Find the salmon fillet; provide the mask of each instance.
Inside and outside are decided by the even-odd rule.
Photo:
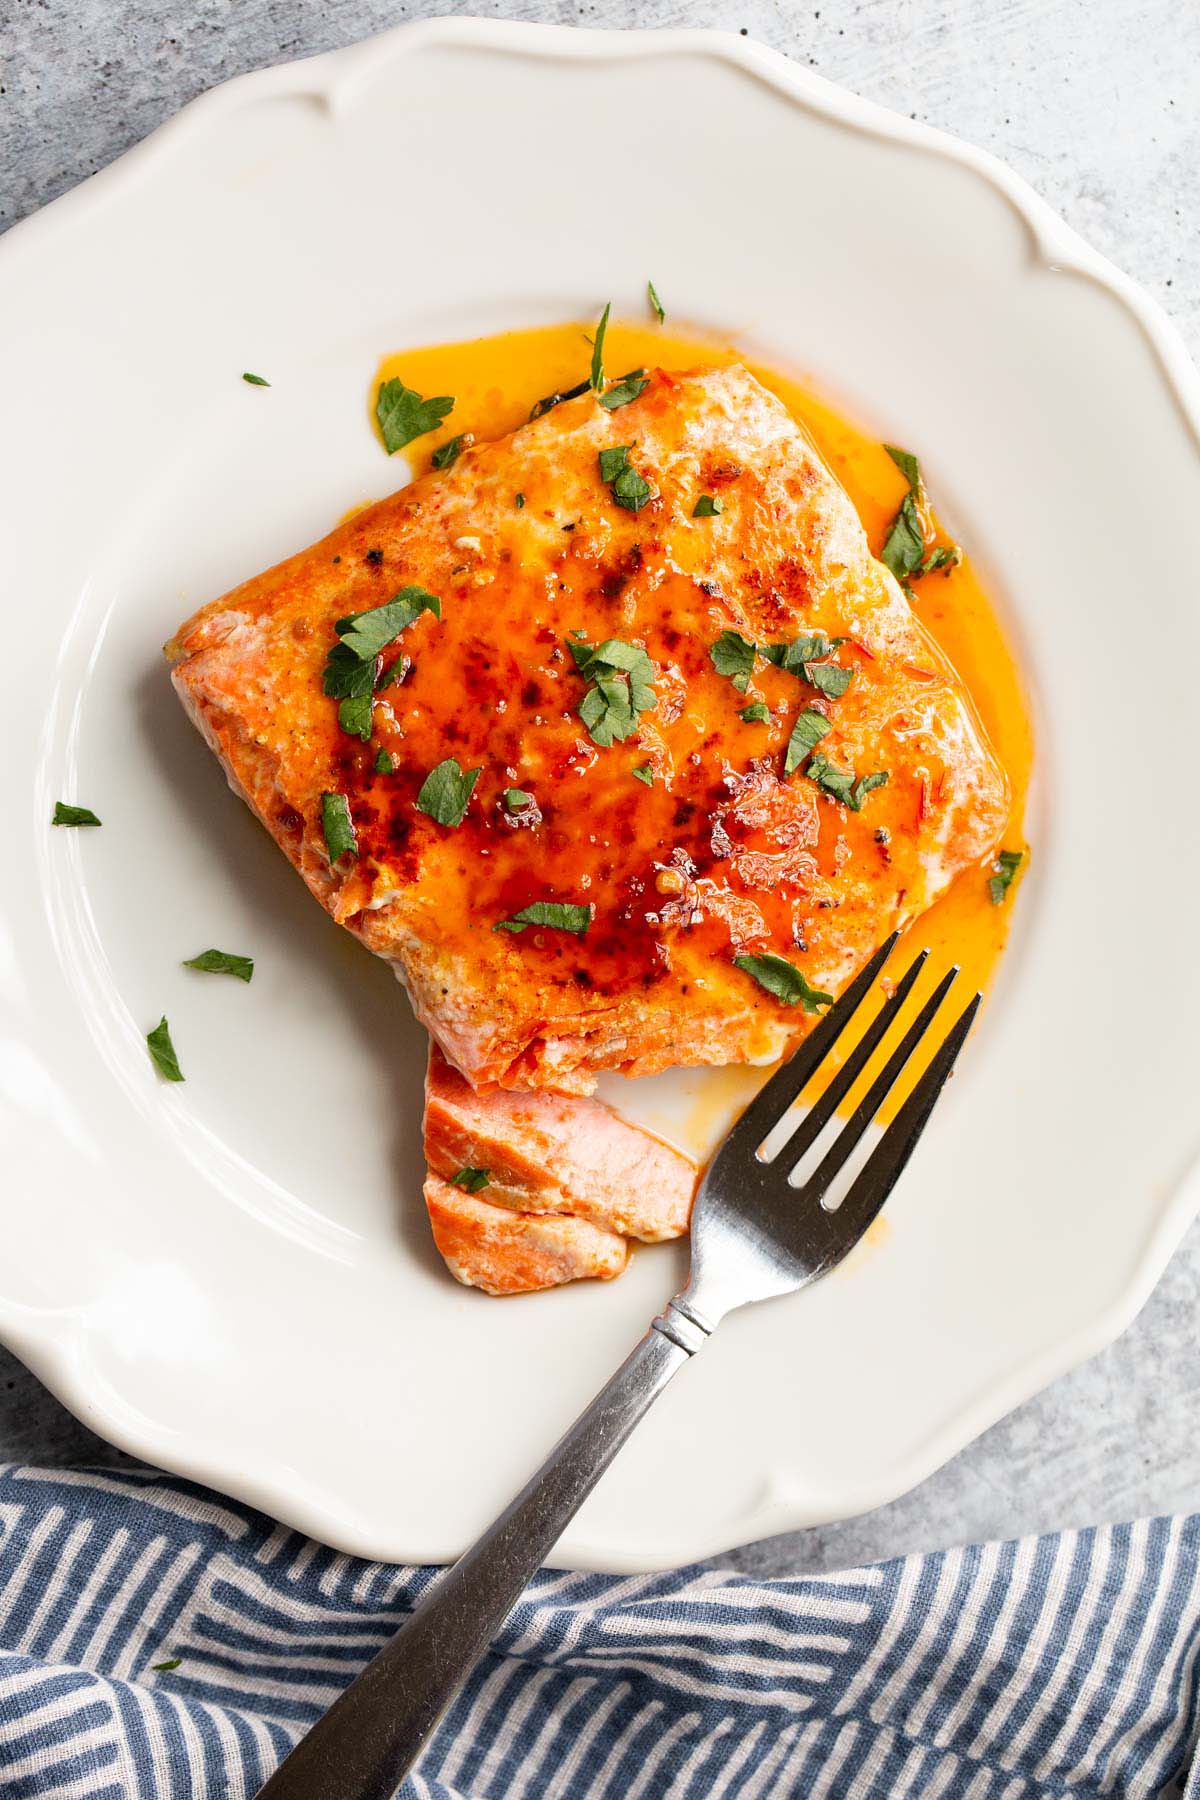
[[[425,1025],[473,1085],[588,1093],[601,1069],[636,1075],[675,1065],[771,1060],[787,1050],[807,1021],[733,962],[738,954],[786,956],[816,989],[835,993],[883,936],[930,904],[959,870],[994,851],[1007,817],[1007,786],[959,681],[920,626],[892,575],[870,555],[855,509],[787,412],[743,367],[654,374],[636,398],[610,411],[589,392],[368,508],[316,545],[200,610],[169,645],[176,691],[240,791],[331,914],[394,965]],[[339,702],[322,690],[344,644],[335,627],[414,590],[436,597],[382,648],[362,739],[339,728]],[[766,648],[821,633],[837,647],[806,665],[850,671],[840,696],[758,654],[748,674],[722,672],[731,635]],[[459,824],[430,815],[427,778],[450,757],[474,781]],[[323,796],[340,809],[355,841],[331,858]],[[803,712],[823,735],[790,770],[787,748]],[[695,517],[701,495],[722,509]],[[615,669],[586,645],[626,663]]]
[[[497,1089],[479,1094],[433,1045],[427,1074],[424,1136],[429,1178],[424,1189],[439,1248],[453,1229],[453,1269],[460,1279],[495,1293],[551,1286],[582,1274],[608,1276],[623,1268],[628,1237],[652,1243],[678,1237],[687,1230],[697,1171],[691,1160],[594,1100],[539,1092],[521,1094]],[[572,1272],[564,1275],[564,1242],[534,1229],[550,1217],[586,1222],[593,1230],[569,1238]],[[474,1208],[459,1207],[451,1179],[464,1173],[487,1182],[473,1193]]]
[[[438,1247],[460,1279],[499,1293],[621,1271],[629,1237],[662,1238],[683,1229],[691,1186],[669,1151],[583,1099],[604,1069],[638,1075],[677,1065],[771,1060],[785,1053],[882,938],[931,904],[959,871],[993,854],[1008,818],[1008,787],[962,686],[869,546],[851,502],[780,402],[737,366],[649,376],[560,404],[504,439],[466,449],[453,463],[358,514],[320,542],[198,611],[167,646],[178,696],[241,793],[327,910],[392,965],[444,1056],[431,1077],[426,1197]],[[472,1194],[450,1184],[451,1164],[491,1169],[488,1188]]]

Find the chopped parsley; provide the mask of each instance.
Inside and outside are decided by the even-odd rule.
[[[374,769],[377,774],[389,775],[395,772],[395,760],[391,752],[382,747],[377,753],[374,763]]]
[[[466,1192],[473,1193],[478,1192],[490,1185],[490,1171],[486,1169],[464,1166],[448,1179],[450,1184]]]
[[[856,812],[860,811],[866,794],[887,784],[889,778],[888,771],[881,771],[856,778],[852,772],[840,770],[829,762],[822,754],[815,754],[809,762],[805,774],[830,796]]]
[[[504,791],[503,802],[505,810],[511,814],[517,814],[527,810],[534,803],[534,797],[530,792],[516,788],[509,788]]]
[[[601,480],[609,486],[615,503],[635,513],[652,497],[652,490],[644,478],[629,462],[628,458],[632,445],[611,447],[600,451],[598,459]]]
[[[770,723],[770,713],[766,704],[761,701],[755,701],[740,711],[739,717],[745,722],[751,722]]]
[[[340,701],[338,716],[341,730],[366,742],[370,738],[372,726],[372,696],[376,690],[387,686],[407,673],[407,662],[397,657],[386,672],[380,675],[379,660],[382,651],[426,610],[441,617],[441,600],[416,585],[402,588],[390,601],[371,609],[339,619],[335,626],[340,641],[329,651],[323,674],[323,693]]]
[[[651,763],[647,762],[633,768],[631,772],[633,777],[648,786],[654,786],[654,770]]]
[[[321,797],[321,814],[323,834],[331,867],[345,854],[357,856],[357,838],[348,801],[344,794],[333,792],[324,792]]]
[[[340,700],[338,708],[338,720],[341,730],[348,735],[359,737],[364,743],[370,740],[373,724],[373,700],[371,694],[354,696]]]
[[[918,510],[922,484],[918,459],[910,453],[886,444],[885,449],[907,480],[910,487],[896,514],[881,553],[881,559],[897,579],[903,579],[917,570],[925,553],[923,529]]]
[[[718,496],[714,496],[706,493],[700,495],[694,507],[692,516],[696,518],[711,517],[720,514],[723,510],[723,500]]]
[[[710,647],[709,658],[718,673],[729,678],[737,692],[745,694],[753,672],[757,651],[754,643],[748,640],[735,630],[727,629],[722,631],[715,643]]]
[[[591,921],[592,909],[590,905],[539,901],[530,904],[509,918],[494,924],[493,930],[519,934],[529,927],[541,927],[559,929],[580,936],[585,935]]]
[[[55,805],[51,823],[56,826],[80,827],[85,826],[99,827],[103,821],[89,808],[72,805],[58,801]]]
[[[257,374],[250,372],[244,372],[241,377],[245,383],[255,386],[264,387],[268,387],[271,385],[269,381]]]
[[[652,280],[648,280],[647,285],[648,297],[652,308],[660,324],[665,323],[665,311],[654,284]]]
[[[790,644],[775,644],[763,647],[763,655],[777,666],[805,681],[829,698],[835,699],[844,694],[854,676],[854,671],[818,660],[829,657],[845,639],[829,639],[822,633],[802,635]]]
[[[254,965],[252,958],[215,949],[209,949],[197,956],[184,962],[183,966],[205,972],[228,974],[248,983],[252,977]]]
[[[611,307],[611,301],[605,305],[593,342],[590,375],[590,386],[598,395],[605,384],[603,359],[604,343]]]
[[[150,1666],[151,1672],[169,1672],[181,1667],[182,1658],[174,1657],[155,1664]]]
[[[589,685],[577,712],[597,746],[608,748],[616,741],[624,741],[636,733],[640,714],[655,706],[654,666],[644,648],[611,638],[595,648],[584,640],[568,638],[566,642],[580,675]]]
[[[405,386],[399,378],[394,377],[381,384],[377,400],[376,415],[387,451],[391,455],[415,439],[436,429],[455,404],[453,396],[423,397],[416,391]]]
[[[600,404],[610,412],[636,399],[650,383],[644,369],[636,369],[623,376],[615,385],[599,396]]]
[[[914,573],[919,577],[941,569],[947,575],[954,568],[960,565],[963,560],[963,553],[959,545],[940,545],[931,550]]]
[[[800,1005],[805,1012],[815,1012],[832,1004],[833,996],[811,986],[802,971],[784,958],[772,953],[759,955],[745,954],[733,957],[734,965],[749,975],[765,989],[784,1004],[790,1006]]]
[[[995,905],[1002,904],[1024,858],[1024,852],[1002,850],[997,854],[995,872],[988,881],[988,889],[991,902]]]
[[[814,750],[817,743],[830,729],[829,720],[820,712],[811,708],[805,708],[800,712],[795,721],[785,753],[784,774],[789,776]]]
[[[171,1040],[167,1019],[164,1014],[157,1026],[147,1034],[147,1044],[151,1058],[160,1075],[168,1081],[181,1082],[185,1079],[181,1071],[175,1050]]]
[[[452,466],[461,452],[467,440],[467,434],[463,433],[450,438],[433,452],[430,465],[436,470],[445,470]]]
[[[591,385],[587,379],[569,389],[553,393],[536,402],[530,411],[530,421],[535,420],[565,401],[577,398],[588,392]]]
[[[480,773],[481,769],[464,770],[455,758],[451,757],[442,761],[431,770],[422,785],[415,802],[417,808],[443,826],[456,827],[462,822],[467,805]]]
[[[524,508],[525,504],[525,496],[523,492],[518,492],[515,496],[515,507],[519,510]]]

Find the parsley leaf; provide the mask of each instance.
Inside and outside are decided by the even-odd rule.
[[[431,467],[440,471],[451,467],[457,459],[463,448],[467,437],[466,432],[450,438],[433,452],[431,459]]]
[[[493,930],[510,932],[517,934],[532,926],[559,929],[581,936],[585,934],[591,921],[592,910],[590,905],[538,901],[530,904],[509,918],[494,925]]]
[[[643,370],[639,369],[631,372],[623,377],[605,393],[599,396],[600,404],[610,412],[636,399],[649,384],[649,379]]]
[[[959,545],[940,545],[931,550],[914,573],[919,577],[940,569],[948,574],[950,570],[960,565],[963,560],[963,553]]]
[[[370,740],[373,723],[373,699],[370,693],[345,698],[340,701],[338,709],[338,720],[341,730],[347,734],[359,737],[364,743]]]
[[[322,827],[331,868],[345,853],[357,856],[357,839],[348,801],[344,794],[333,792],[324,792],[321,797],[321,809]]]
[[[157,1026],[147,1034],[147,1045],[152,1059],[160,1075],[168,1081],[180,1082],[184,1080],[171,1039],[167,1019],[164,1014]]]
[[[384,748],[380,748],[375,758],[374,767],[376,773],[387,775],[395,772],[395,760],[391,752]]]
[[[665,323],[665,311],[652,280],[648,280],[647,287],[650,304],[660,324]]]
[[[415,390],[406,387],[399,378],[394,377],[381,384],[377,400],[376,414],[388,454],[393,454],[415,439],[436,429],[455,404],[453,396],[441,396],[425,399]]]
[[[533,803],[534,797],[530,792],[516,788],[509,788],[504,791],[503,804],[506,811],[512,814],[516,814],[527,810]]]
[[[252,958],[215,949],[209,949],[196,957],[185,961],[183,966],[206,972],[230,974],[247,983],[251,980],[254,966]]]
[[[56,826],[100,826],[103,821],[89,808],[72,805],[58,801],[55,805],[51,823]]]
[[[631,774],[637,779],[649,787],[654,785],[654,770],[652,764],[647,762],[632,769]]]
[[[151,1672],[169,1672],[174,1670],[181,1666],[182,1659],[178,1657],[174,1657],[155,1664],[150,1666]]]
[[[854,676],[854,670],[835,664],[810,663],[805,665],[805,679],[825,696],[831,699],[840,698],[849,686]]]
[[[615,741],[624,741],[636,733],[640,714],[655,707],[657,695],[653,686],[654,665],[642,647],[611,638],[595,648],[585,641],[566,639],[567,646],[583,679],[590,683],[577,712],[595,743],[607,749]]]
[[[441,619],[441,600],[415,584],[403,587],[389,602],[337,620],[335,628],[345,650],[358,659],[368,661],[381,653],[390,642],[427,610]]]
[[[328,696],[341,699],[370,696],[376,685],[377,662],[375,658],[362,659],[343,644],[339,643],[329,651],[323,673],[323,692]]]
[[[832,1004],[833,996],[812,987],[801,970],[785,959],[772,953],[760,955],[743,954],[734,957],[734,966],[748,974],[765,989],[784,1004],[790,1006],[801,1005],[805,1012],[814,1013]]]
[[[692,516],[695,518],[710,517],[720,514],[723,510],[723,500],[718,496],[710,495],[706,493],[699,496],[694,507]]]
[[[652,489],[641,474],[629,463],[628,456],[632,445],[611,447],[600,451],[598,459],[601,480],[609,486],[615,503],[635,513],[652,497]]]
[[[490,1184],[490,1171],[486,1169],[464,1166],[448,1179],[450,1184],[470,1193],[478,1192]]]
[[[819,740],[830,730],[830,724],[823,714],[810,707],[800,712],[794,723],[785,754],[784,773],[789,776],[806,757],[810,756]]]
[[[605,305],[593,343],[590,376],[590,386],[598,394],[603,387],[605,382],[603,360],[604,342],[611,308],[611,301]]]
[[[525,505],[525,496],[523,492],[518,492],[515,497],[515,506],[517,510],[523,509]]]
[[[450,757],[437,764],[427,776],[416,798],[415,805],[442,826],[457,827],[461,822],[481,769],[463,770],[456,758]]]
[[[800,636],[790,644],[776,644],[763,647],[763,655],[777,666],[808,683],[829,698],[838,698],[845,692],[854,676],[854,670],[817,661],[830,655],[845,639],[830,639],[820,633]]]
[[[1000,851],[996,859],[996,871],[989,880],[988,885],[989,896],[994,905],[1002,904],[1024,858],[1024,852]]]
[[[738,693],[745,693],[754,669],[757,647],[735,630],[727,629],[722,631],[715,643],[710,647],[709,658],[718,673],[728,677]]]
[[[855,812],[860,811],[866,794],[886,784],[890,778],[888,772],[881,771],[856,779],[852,772],[840,770],[829,762],[821,753],[811,757],[805,772],[822,790]]]
[[[893,445],[885,444],[884,448],[889,456],[901,471],[907,481],[911,492],[919,491],[921,479],[919,460],[915,455]]]
[[[917,571],[924,555],[924,535],[918,511],[918,503],[921,491],[921,478],[919,460],[910,453],[891,445],[884,445],[888,454],[907,480],[909,489],[897,512],[881,553],[881,559],[898,580]]]
[[[755,701],[742,710],[739,715],[744,722],[753,722],[770,723],[770,711],[763,701]]]
[[[633,445],[606,447],[599,452],[598,459],[600,480],[607,485],[611,485],[618,475],[628,467],[628,454]]]
[[[269,381],[257,374],[249,372],[244,372],[242,378],[245,383],[256,386],[267,387],[271,385]]]
[[[924,553],[924,538],[914,495],[910,492],[902,502],[881,552],[881,560],[898,579],[916,572]]]
[[[569,389],[553,393],[536,402],[530,413],[530,421],[537,419],[563,402],[576,398],[588,392],[591,385],[587,379]]]

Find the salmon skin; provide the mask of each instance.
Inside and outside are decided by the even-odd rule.
[[[319,543],[198,611],[168,647],[176,691],[230,778],[330,913],[394,966],[429,1032],[473,1088],[587,1095],[604,1069],[637,1076],[675,1065],[767,1062],[786,1052],[816,1017],[809,995],[836,993],[881,939],[931,904],[960,870],[994,853],[1008,817],[1008,787],[960,681],[921,627],[893,576],[871,554],[853,505],[784,407],[740,365],[682,373],[650,372],[633,398],[588,392],[358,514]],[[786,958],[804,982],[763,984],[740,958]],[[473,1213],[438,1189],[438,1207]]]

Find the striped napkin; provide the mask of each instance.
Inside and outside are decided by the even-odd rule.
[[[545,1572],[533,1583],[402,1791],[407,1799],[711,1800],[712,1796],[835,1796],[839,1800],[1034,1800],[1035,1796],[1200,1794],[1200,1773],[1188,1778],[1197,1729],[1197,1655],[1200,1650],[1200,1514],[912,1557],[843,1573],[768,1582],[698,1568],[638,1578]],[[246,1508],[157,1474],[0,1468],[0,1794],[7,1800],[237,1800],[250,1795],[436,1578],[437,1570],[370,1564],[328,1551]]]

